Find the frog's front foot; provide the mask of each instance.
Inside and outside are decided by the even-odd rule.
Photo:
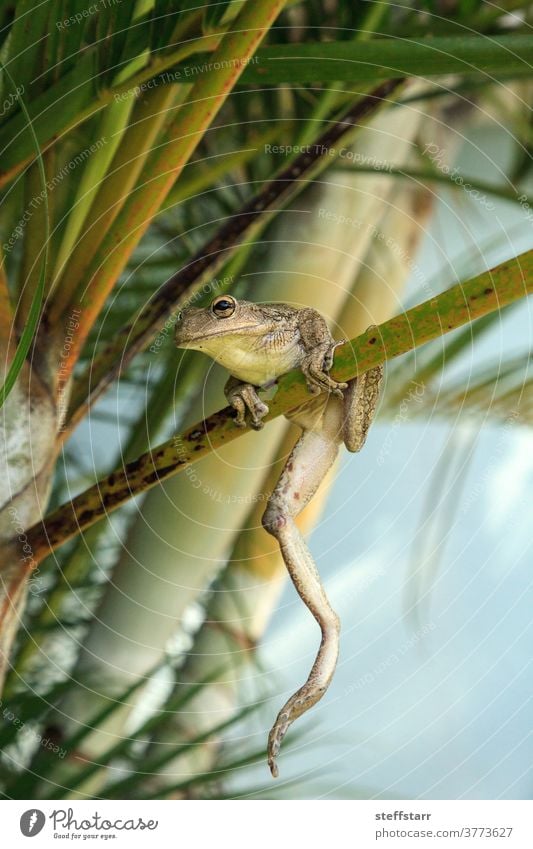
[[[321,392],[332,393],[343,399],[343,390],[347,388],[347,383],[335,381],[329,374],[333,361],[335,348],[345,343],[342,341],[329,343],[324,346],[320,345],[312,349],[304,358],[301,364],[301,369],[307,381],[308,390],[315,395]]]
[[[251,417],[250,425],[257,430],[261,429],[264,425],[262,419],[268,414],[269,410],[268,406],[260,399],[256,387],[251,384],[245,383],[237,383],[226,388],[226,396],[229,403],[236,411],[235,424],[240,427],[246,427],[246,413],[249,412]]]

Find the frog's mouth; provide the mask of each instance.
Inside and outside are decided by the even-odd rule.
[[[193,334],[189,335],[185,332],[181,333],[178,328],[175,335],[175,342],[178,347],[182,347],[199,348],[203,342],[214,338],[228,336],[228,344],[231,344],[231,339],[238,336],[242,333],[246,333],[247,336],[260,335],[264,334],[264,328],[259,328],[253,324],[244,324],[238,327],[224,327],[223,320],[219,320],[221,324],[220,328],[215,328],[210,331],[204,331],[200,334],[196,335]]]

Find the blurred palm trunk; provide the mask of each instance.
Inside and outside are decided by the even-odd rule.
[[[29,587],[35,592],[39,591],[39,575],[35,572],[31,581],[20,576],[33,564],[33,553],[24,532],[40,519],[48,498],[56,451],[55,447],[58,422],[58,414],[53,379],[48,379],[40,358],[36,356],[31,366],[25,365],[1,412],[0,478],[2,485],[0,500],[0,693],[9,663],[10,652],[23,610]]]
[[[125,543],[123,553],[85,641],[76,671],[83,683],[62,709],[76,729],[108,701],[146,675],[160,659],[179,628],[186,643],[193,639],[187,620],[193,603],[201,601],[233,550],[239,558],[228,573],[237,589],[216,598],[216,607],[197,637],[201,644],[215,639],[212,621],[230,621],[238,645],[255,643],[265,628],[282,584],[285,571],[273,543],[259,526],[259,515],[292,440],[283,421],[275,421],[260,434],[250,433],[149,493]],[[393,313],[407,269],[394,250],[385,264],[389,279],[380,276],[374,251],[385,249],[375,234],[387,220],[400,232],[394,238],[409,258],[422,230],[413,209],[420,194],[399,187],[392,178],[343,172],[327,175],[307,190],[293,207],[280,215],[267,237],[268,252],[243,277],[252,279],[251,294],[254,300],[281,300],[314,307],[327,317],[338,336],[350,336]],[[358,155],[399,167],[408,161],[420,118],[413,111],[400,108],[379,115],[359,137]],[[136,700],[132,700],[84,741],[84,756],[94,760],[121,737]],[[202,680],[211,667],[211,658],[236,660],[222,627],[218,635],[223,650],[195,651],[183,673],[186,680]],[[223,405],[223,374],[214,366],[190,415],[191,422]],[[220,711],[211,712],[216,692],[221,694],[225,713],[235,709],[237,685],[225,677],[226,684],[213,684],[202,698],[205,722],[214,726],[222,720]],[[302,517],[302,526],[307,531],[318,516],[327,489],[326,485]],[[189,727],[180,721],[179,737],[191,735],[199,728],[196,702]],[[104,770],[82,792],[96,793],[105,777]],[[236,604],[246,597],[243,616],[235,616]],[[259,553],[249,560],[248,550]]]

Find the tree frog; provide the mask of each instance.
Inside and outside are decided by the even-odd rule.
[[[336,347],[345,343],[334,341],[324,318],[314,309],[294,307],[284,303],[250,303],[225,294],[216,296],[208,308],[187,308],[177,317],[175,341],[178,347],[202,351],[221,364],[231,373],[224,390],[229,403],[236,411],[235,424],[245,428],[248,419],[253,428],[260,429],[269,408],[257,391],[273,384],[280,375],[299,367],[306,379],[311,398],[286,416],[303,430],[267,503],[262,526],[278,540],[283,559],[297,592],[318,623],[322,636],[317,656],[306,681],[282,707],[270,732],[268,742],[268,762],[273,778],[278,776],[277,758],[282,740],[291,724],[321,699],[331,682],[337,662],[339,646],[339,620],[328,600],[312,557],[294,519],[310,500],[337,456],[339,446],[343,441],[349,451],[356,452],[362,448],[376,409],[384,367],[378,366],[346,383],[338,383],[329,375]]]

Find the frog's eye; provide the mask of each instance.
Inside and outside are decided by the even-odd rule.
[[[214,315],[218,318],[226,318],[231,316],[235,312],[236,304],[235,299],[230,296],[220,296],[213,301],[211,305],[211,309]]]

